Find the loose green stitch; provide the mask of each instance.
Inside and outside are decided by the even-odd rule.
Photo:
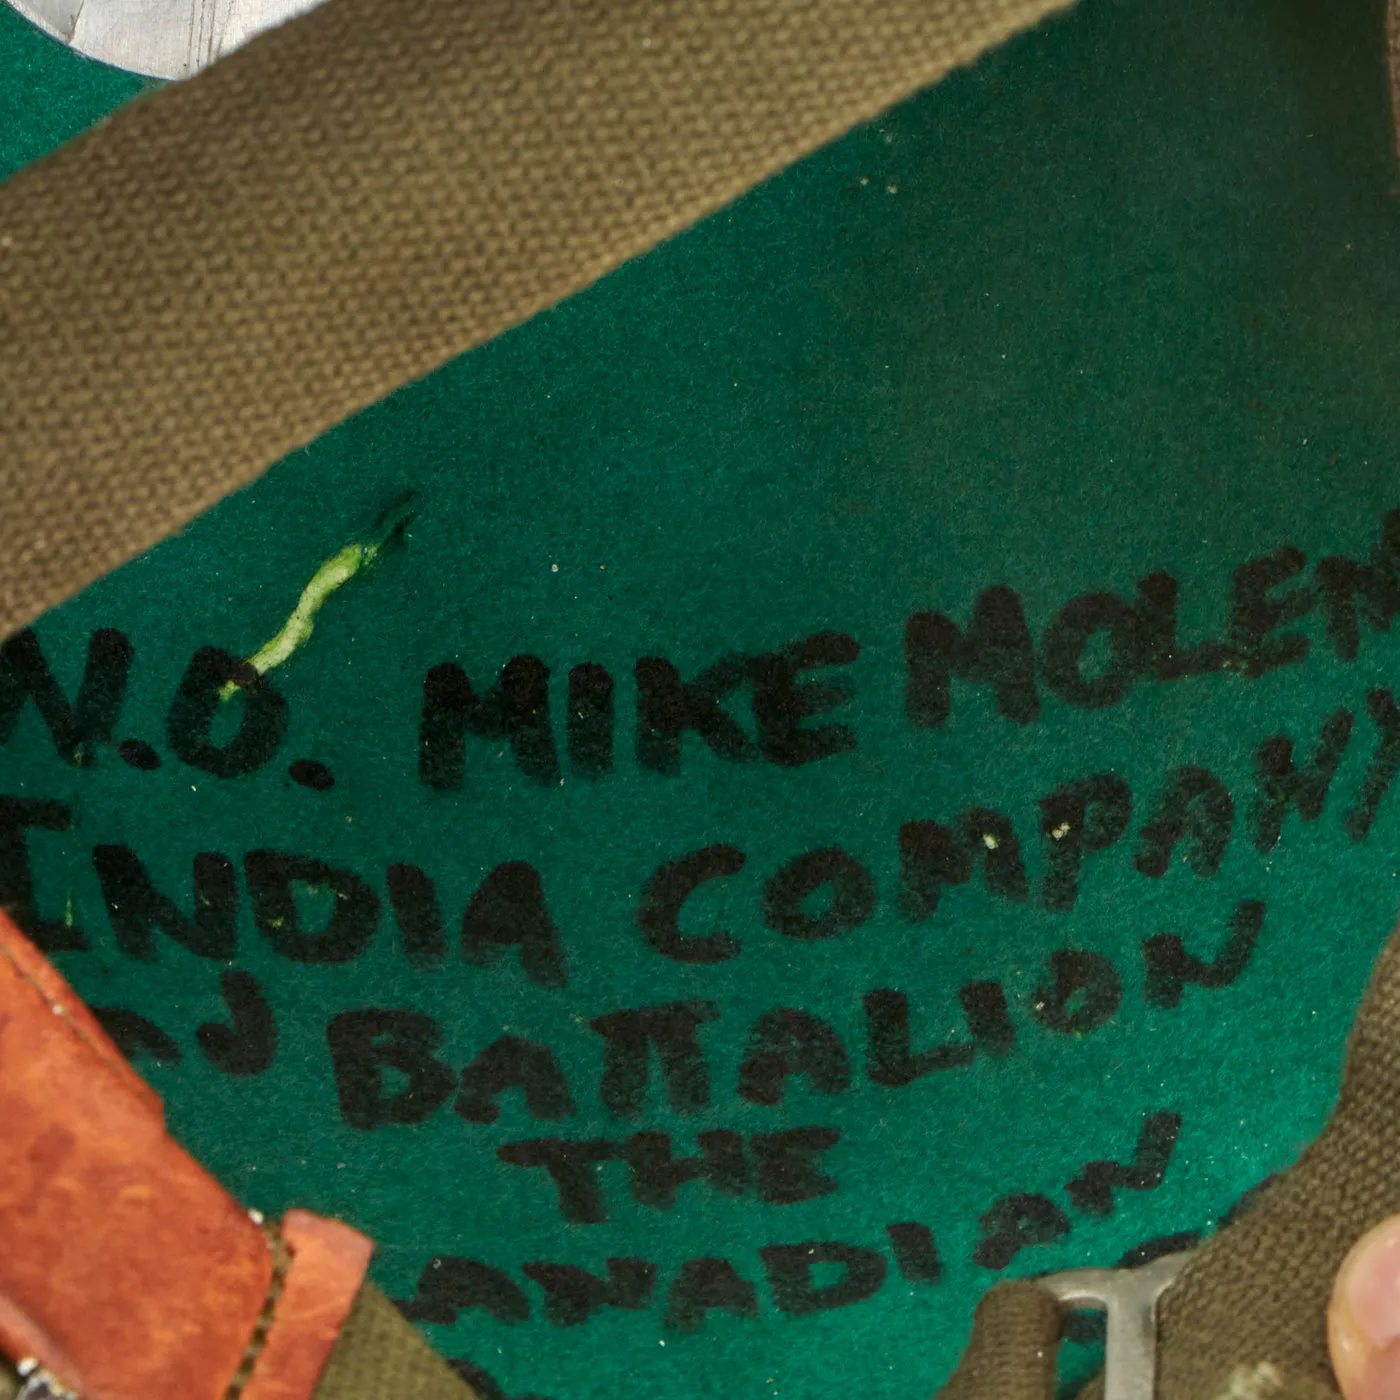
[[[344,547],[319,567],[301,593],[297,603],[280,630],[247,660],[259,676],[282,664],[307,642],[312,635],[316,615],[330,595],[349,581],[361,570],[375,561],[389,542],[399,537],[413,518],[407,507],[412,498],[411,493],[394,503],[380,518],[377,539],[371,543],[354,543]],[[228,701],[239,688],[230,681],[220,691],[221,700]]]
[[[260,675],[283,663],[311,637],[315,616],[330,594],[347,582],[366,564],[373,560],[378,552],[375,547],[352,544],[341,550],[318,569],[304,589],[295,607],[280,631],[248,660]]]

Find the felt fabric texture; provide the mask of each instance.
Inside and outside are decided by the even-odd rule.
[[[445,8],[429,0],[336,0],[267,33],[191,80],[150,95],[0,188],[0,478],[12,534],[0,534],[0,633],[7,632],[142,550],[341,419],[560,299],[720,206],[784,166],[1048,13],[1060,0],[834,0],[818,8],[802,0],[631,0],[601,8],[568,0],[484,0]]]
[[[1208,1246],[1164,1299],[1161,1309],[1161,1394],[1204,1399],[1221,1391],[1236,1364],[1270,1363],[1283,1375],[1324,1387],[1332,1381],[1325,1340],[1326,1305],[1338,1267],[1357,1238],[1400,1208],[1400,1177],[1395,1170],[1395,1140],[1400,1127],[1400,939],[1393,939],[1381,956],[1353,1032],[1337,1109],[1323,1135],[1306,1150],[1298,1164],[1231,1228]]]
[[[1400,1210],[1400,1175],[1395,1168],[1395,1141],[1400,1130],[1400,936],[1394,936],[1380,958],[1352,1032],[1338,1106],[1318,1140],[1234,1222],[1201,1249],[1159,1305],[1156,1394],[1164,1400],[1209,1400],[1228,1394],[1301,1400],[1339,1394],[1327,1355],[1326,1312],[1336,1273],[1357,1239]],[[956,1372],[940,1393],[941,1400],[993,1400],[997,1396],[1049,1394],[1054,1383],[1058,1319],[1046,1293],[1024,1280],[995,1287],[979,1305],[969,1346]],[[1083,1389],[1082,1400],[1097,1400],[1103,1393],[1101,1379]]]
[[[6,5],[0,8],[0,176],[7,176],[74,137],[123,104],[154,85],[146,79],[96,63],[62,48]]]
[[[381,1244],[371,1274],[440,1351],[507,1396],[815,1395],[836,1376],[875,1400],[931,1394],[955,1366],[976,1299],[997,1279],[1118,1259],[1157,1239],[1209,1233],[1255,1183],[1292,1163],[1334,1100],[1346,1031],[1397,904],[1394,696],[1400,629],[1384,630],[1400,414],[1400,264],[1381,6],[1085,0],[546,313],[335,429],[172,538],[54,612],[6,654],[9,683],[28,687],[0,744],[0,898],[29,922],[166,1099],[173,1131],[241,1199],[273,1216],[295,1204],[351,1222]],[[322,566],[369,542],[377,550],[316,612],[313,631],[258,691],[224,703],[206,647],[248,657],[279,631]],[[1088,1341],[1064,1348],[1071,1380],[1092,1363]],[[849,699],[789,687],[849,683]],[[1174,582],[1178,637],[1163,640]],[[667,908],[694,881],[673,930]]]

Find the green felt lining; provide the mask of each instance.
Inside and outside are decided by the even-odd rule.
[[[95,630],[120,629],[134,655],[117,721],[69,764],[28,702],[0,754],[0,795],[55,807],[0,864],[12,905],[23,877],[53,940],[89,944],[55,956],[80,993],[124,1025],[182,1140],[250,1205],[337,1213],[382,1241],[374,1278],[414,1313],[438,1351],[484,1369],[507,1396],[796,1396],[841,1382],[879,1400],[929,1393],[953,1364],[977,1295],[997,1276],[1115,1260],[1151,1238],[1210,1229],[1249,1187],[1292,1159],[1326,1114],[1354,1004],[1395,914],[1397,817],[1371,694],[1394,689],[1400,636],[1361,623],[1355,659],[1342,656],[1319,592],[1299,594],[1298,618],[1268,632],[1267,601],[1317,587],[1323,558],[1370,559],[1394,507],[1400,265],[1379,4],[1089,1],[831,147],[582,295],[349,422],[36,626],[39,650],[71,701]],[[327,599],[304,646],[268,677],[287,722],[254,772],[218,777],[176,692],[199,647],[250,656],[282,626],[309,580],[409,490],[415,511],[399,546]],[[1137,652],[1118,699],[1067,682],[1062,656],[1087,594],[1135,600],[1140,579],[1173,577],[1181,642],[1223,641],[1217,670],[1176,680]],[[966,630],[979,594],[1012,589],[1031,638],[1037,717],[1007,717],[975,671],[909,703],[908,620],[938,612]],[[138,89],[27,32],[0,14],[4,161],[17,165]],[[543,663],[557,771],[515,733],[463,739],[460,788],[419,776],[425,677],[452,663],[481,698],[519,656]],[[686,682],[739,655],[725,708],[746,739],[728,758],[688,731],[674,772],[639,733],[639,660],[664,658]],[[972,878],[910,894],[900,829],[994,808],[1018,838],[1026,885]],[[344,964],[299,961],[277,879],[291,868],[263,850],[351,872],[340,901],[378,914],[366,951]],[[834,632],[860,655],[797,679],[850,684],[800,723],[846,726],[829,757],[783,763],[782,666],[792,643]],[[870,993],[902,995],[914,1050],[966,1040],[969,1002],[998,1026],[994,983],[1012,1034],[901,1084],[872,1078]],[[1176,773],[1209,769],[1234,807],[1218,869],[1184,841],[1155,875],[1151,831]],[[658,953],[645,895],[663,865],[718,844],[743,855],[687,901],[678,933],[731,936],[708,963]],[[461,1071],[504,1034],[549,1050],[566,1095],[503,1093],[494,1123],[454,1111]],[[214,918],[203,957],[157,929],[143,960],[119,846],[188,919],[196,854],[213,900],[232,890],[232,955]],[[705,1067],[630,1081],[621,1012],[688,1006]],[[751,1176],[740,1195],[702,1179],[677,1183],[669,1209],[635,1195],[645,1134],[668,1134],[675,1157],[737,1149]],[[821,939],[783,913],[802,857],[839,847],[868,876]],[[588,662],[614,679],[612,769],[596,776],[569,750],[569,671]],[[1068,1189],[1094,1161],[1131,1162],[1149,1118],[1180,1117],[1159,1185],[1114,1191],[1106,1216]],[[593,1173],[607,1219],[565,1219],[549,1172],[512,1143],[606,1142]],[[1268,795],[1290,794],[1279,735],[1302,766],[1340,711],[1354,717],[1313,820],[1286,806],[1272,847]],[[1084,779],[1113,779],[1123,828],[1070,879],[1059,827]],[[1250,903],[1265,910],[1249,955],[1166,994],[1143,943],[1173,933],[1191,958],[1211,962]],[[443,960],[394,920],[390,866],[430,878],[443,916]],[[382,1125],[365,1048],[377,1027],[418,1076]],[[490,941],[528,913],[535,871],[563,962]],[[806,1026],[805,1073],[774,1077],[783,1035]],[[1087,676],[1118,663],[1103,632],[1084,651]],[[294,892],[309,935],[335,904]],[[223,746],[246,702],[230,700],[209,740]],[[1289,576],[1260,600],[1256,559]],[[1005,1252],[1014,1223],[1045,1242]]]

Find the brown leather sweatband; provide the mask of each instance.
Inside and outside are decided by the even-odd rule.
[[[132,1072],[100,1025],[33,945],[0,914],[0,1194],[0,1350],[15,1361],[31,1358],[86,1400],[224,1400],[236,1378],[245,1400],[308,1400],[364,1276],[373,1246],[349,1226],[294,1211],[283,1221],[276,1256],[268,1232],[167,1134],[160,1099]]]

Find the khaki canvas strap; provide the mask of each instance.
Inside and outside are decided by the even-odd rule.
[[[1055,1356],[1062,1322],[1059,1307],[1048,1291],[1027,1280],[1015,1280],[995,1286],[980,1300],[975,1314],[972,1333],[959,1365],[939,1394],[939,1400],[1049,1400],[1055,1395]]]
[[[444,6],[431,0],[334,0],[189,82],[137,102],[0,190],[0,635],[147,547],[336,422],[574,291],[1062,4],[1063,0],[490,0]],[[1208,1245],[1163,1303],[1160,1393],[1169,1400],[1330,1394],[1323,1317],[1332,1275],[1355,1238],[1400,1206],[1400,1175],[1392,1168],[1400,1120],[1400,949],[1384,954],[1354,1038],[1340,1107],[1321,1139],[1255,1209]],[[960,1400],[1042,1400],[1052,1392],[1053,1320],[1032,1284],[1004,1284],[983,1301],[972,1348],[945,1392]],[[363,1291],[317,1392],[326,1400],[390,1388],[381,1366],[394,1347],[413,1352],[414,1392],[447,1400],[456,1380],[377,1293]]]
[[[142,550],[339,421],[585,285],[1066,1],[1059,0],[470,0],[332,0],[194,78],[141,100],[0,188],[0,636]]]
[[[477,1396],[436,1353],[389,1299],[370,1283],[363,1285],[322,1375],[313,1400],[441,1400],[477,1400]]]
[[[1245,1215],[1206,1244],[1161,1302],[1156,1396],[1164,1400],[1336,1400],[1335,1382],[1327,1359],[1326,1308],[1334,1277],[1351,1246],[1369,1229],[1400,1209],[1400,939],[1397,932],[1381,955],[1351,1038],[1339,1102],[1325,1131]],[[1051,1393],[1057,1325],[1035,1311],[1027,1290],[1040,1291],[1030,1282],[999,1284],[981,1303],[964,1361],[941,1393],[945,1400],[1036,1400]],[[1088,1400],[1102,1393],[1097,1383],[1085,1393]]]

